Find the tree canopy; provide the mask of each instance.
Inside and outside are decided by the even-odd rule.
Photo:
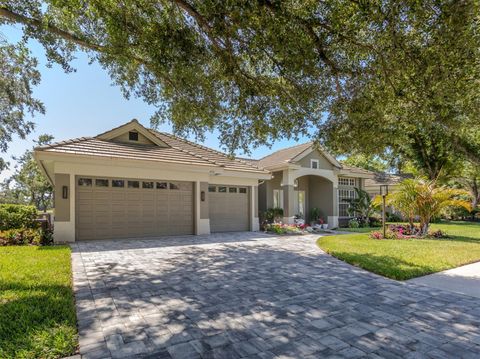
[[[10,178],[6,179],[2,186],[1,196],[0,201],[7,203],[29,204],[35,206],[39,209],[45,211],[53,206],[53,190],[52,186],[48,181],[42,172],[33,156],[33,149],[25,152],[22,156],[15,158],[16,162],[15,171]],[[53,140],[53,136],[45,134],[39,136],[38,140],[34,141],[36,146],[41,146],[49,143]]]
[[[305,135],[323,143],[339,153],[359,152],[370,155],[414,151],[424,163],[430,163],[437,152],[426,152],[431,132],[441,138],[449,155],[468,158],[479,163],[480,65],[479,4],[476,0],[336,1],[321,2],[314,0],[299,1],[287,0],[230,1],[188,0],[56,1],[4,0],[0,6],[0,23],[21,24],[26,39],[37,39],[43,46],[49,61],[61,64],[67,72],[76,50],[85,51],[109,73],[114,83],[120,86],[126,96],[138,96],[158,109],[152,118],[153,125],[168,120],[179,134],[193,134],[201,139],[206,131],[218,129],[221,143],[232,152],[238,149],[247,150],[283,137],[292,138]],[[14,102],[33,103],[28,96],[20,96]]]

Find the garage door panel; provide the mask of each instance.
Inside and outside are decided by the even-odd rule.
[[[148,188],[111,187],[112,179],[108,180],[109,187],[98,187],[94,177],[90,185],[79,186],[77,181],[76,191],[77,239],[135,238],[177,234],[193,234],[193,183],[185,182],[154,180],[144,180],[148,182],[166,182],[170,184],[164,189]],[[139,181],[140,187],[142,187],[142,180],[133,180]],[[126,186],[129,180],[124,178]]]
[[[239,193],[239,187],[235,187],[231,186],[227,188],[227,192],[218,192],[218,187],[226,187],[224,186],[214,186],[216,191],[217,192],[209,192],[209,207],[211,231],[216,232],[243,231],[249,230],[249,198],[247,193]],[[237,193],[233,193],[229,192],[229,188],[236,188]]]

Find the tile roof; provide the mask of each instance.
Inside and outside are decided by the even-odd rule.
[[[165,133],[149,130],[152,133],[162,141],[166,143],[169,147],[160,147],[156,145],[151,145],[117,142],[110,140],[101,139],[97,137],[83,137],[39,147],[36,148],[37,151],[93,156],[108,158],[116,158],[184,164],[217,167],[221,167],[229,170],[262,173],[267,174],[268,172],[249,162],[230,157],[223,153],[194,143],[190,141]]]
[[[396,185],[403,181],[405,179],[409,178],[413,178],[413,175],[404,173],[398,174],[381,173],[377,172],[378,173],[375,173],[373,178],[368,179],[364,182],[366,187],[378,186],[382,184]]]
[[[345,170],[355,173],[371,175],[373,175],[375,172],[364,169],[359,167],[346,165],[342,163],[342,168]]]
[[[259,167],[265,168],[283,164],[287,164],[291,160],[310,148],[313,143],[308,141],[307,143],[301,144],[283,149],[277,151],[258,160]]]
[[[251,162],[240,158],[229,156],[222,152],[210,148],[167,133],[150,130],[153,133],[169,146],[175,147],[181,149],[190,153],[194,153],[204,159],[228,169],[247,171],[252,171],[264,173],[269,173]]]

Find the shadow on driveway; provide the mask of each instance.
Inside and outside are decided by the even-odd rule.
[[[81,352],[87,358],[150,356],[154,358],[316,358],[336,355],[340,357],[412,357],[421,353],[434,357],[473,357],[480,352],[478,328],[480,324],[480,300],[419,286],[392,281],[351,266],[323,253],[310,237],[274,237],[257,233],[218,234],[192,239],[184,237],[153,240],[132,240],[81,242],[74,244],[73,265]]]

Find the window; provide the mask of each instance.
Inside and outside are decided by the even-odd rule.
[[[209,186],[208,188],[208,192],[216,192],[216,186]]]
[[[339,202],[339,216],[341,217],[345,217],[350,216],[348,209],[350,208],[350,200],[354,199],[356,195],[355,190],[351,189],[340,189],[338,190]]]
[[[139,135],[138,137],[138,132],[130,131],[129,134],[129,140],[132,141],[138,141]]]
[[[218,192],[221,193],[226,193],[227,191],[227,187],[218,187]]]
[[[153,189],[154,187],[154,182],[149,182],[143,181],[142,184],[142,188],[147,189]]]
[[[247,188],[241,187],[243,188],[239,188],[239,193],[244,194],[248,193],[247,192]]]
[[[348,200],[356,198],[355,197],[355,190],[349,189],[339,189],[339,199],[340,201],[344,200]]]
[[[349,186],[354,187],[355,185],[355,180],[356,179],[352,178],[339,177],[339,185],[344,186]]]
[[[95,186],[98,187],[108,187],[109,185],[109,180],[107,179],[96,179],[95,182]]]
[[[229,193],[237,193],[237,188],[233,187],[229,187]]]
[[[339,216],[342,217],[348,217],[349,215],[348,208],[349,210],[350,204],[348,203],[339,203]]]
[[[168,183],[166,182],[157,182],[156,184],[156,188],[159,189],[168,189]]]
[[[140,186],[140,185],[139,181],[128,181],[128,188],[139,188]]]
[[[319,167],[319,160],[315,159],[311,159],[311,168],[314,169],[318,169]]]
[[[169,188],[172,190],[178,190],[180,189],[179,186],[173,183],[169,183]]]
[[[282,208],[283,210],[283,190],[273,190],[273,208]]]
[[[88,178],[79,178],[78,181],[78,185],[84,187],[88,187],[92,186],[92,179]]]
[[[118,180],[112,180],[112,187],[119,188],[123,188],[125,186],[125,182],[124,180],[120,180],[116,179]]]

